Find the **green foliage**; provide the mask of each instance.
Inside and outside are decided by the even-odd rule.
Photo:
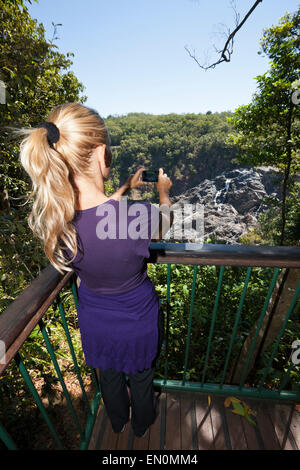
[[[300,8],[293,14],[288,14],[281,19],[278,25],[265,30],[261,42],[261,53],[265,54],[270,60],[269,70],[264,74],[256,77],[257,85],[257,90],[253,97],[252,102],[247,105],[240,106],[229,120],[233,124],[235,131],[229,138],[229,142],[238,146],[237,162],[254,166],[259,165],[271,165],[279,169],[283,173],[282,184],[282,202],[277,201],[277,206],[281,212],[274,220],[274,224],[271,229],[274,234],[273,242],[283,244],[283,239],[286,244],[298,242],[300,232],[295,229],[299,226],[298,215],[294,220],[294,227],[292,221],[295,213],[289,214],[290,205],[295,206],[294,192],[295,178],[300,169],[300,131],[300,107],[293,102],[292,95],[299,80],[300,70],[300,40],[299,36],[300,16]],[[270,222],[274,213],[274,204],[268,217]],[[262,232],[270,239],[269,229]],[[289,217],[289,223],[285,219]]]
[[[232,126],[227,122],[227,118],[231,114],[226,112],[210,114],[191,114],[179,115],[175,114],[161,115],[155,115],[140,113],[131,113],[125,116],[109,116],[106,121],[112,140],[113,151],[112,176],[116,182],[123,181],[129,173],[134,173],[139,165],[143,165],[149,169],[157,169],[161,166],[170,177],[173,183],[172,194],[178,194],[195,185],[205,178],[213,178],[219,173],[233,167],[231,161],[235,155],[235,148],[225,144],[225,138]],[[154,197],[155,193],[149,193],[149,197]]]
[[[279,245],[281,236],[281,225],[280,201],[270,198],[268,201],[269,208],[266,212],[259,215],[259,223],[253,230],[254,237],[261,241],[261,244],[272,245]],[[285,238],[285,244],[290,246],[297,245],[300,238],[300,208],[299,204],[300,196],[300,184],[296,182],[291,185],[291,188],[286,203],[286,215]]]
[[[248,233],[242,236],[239,241],[246,245],[250,245],[254,244],[261,245],[280,245],[281,238],[282,220],[280,209],[281,205],[280,201],[276,198],[268,197],[265,201],[268,206],[267,210],[259,215],[258,220],[258,224],[250,229]],[[299,204],[300,196],[300,184],[297,182],[293,182],[290,186],[289,196],[286,200],[286,213],[285,236],[285,244],[291,246],[298,245],[300,234],[300,208]]]
[[[299,79],[300,67],[300,58],[299,54],[300,44],[299,37],[300,9],[294,15],[288,14],[280,20],[279,25],[265,30],[261,42],[262,52],[270,58],[270,69],[264,74],[256,77],[257,85],[257,90],[251,103],[239,107],[230,119],[238,133],[232,136],[232,140],[239,146],[238,161],[252,165],[271,164],[281,169],[285,168],[287,153],[287,147],[291,145],[294,155],[291,172],[299,171],[299,160],[295,157],[299,149],[299,128],[300,108],[293,104],[291,97],[294,90],[293,84]],[[292,110],[293,114],[290,142],[287,141],[287,133],[289,114]]]

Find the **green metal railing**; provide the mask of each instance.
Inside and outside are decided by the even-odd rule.
[[[6,358],[0,362],[0,371],[2,375],[12,361],[16,363],[23,379],[52,436],[57,448],[63,450],[65,446],[40,396],[22,357],[22,346],[37,324],[40,330],[47,350],[63,392],[65,399],[76,429],[80,437],[79,449],[84,450],[88,448],[101,397],[100,387],[94,369],[90,370],[94,388],[94,397],[89,401],[83,381],[66,317],[60,293],[64,289],[71,288],[76,308],[78,304],[76,280],[72,273],[66,275],[62,278],[51,266],[42,272],[42,282],[32,285],[40,279],[35,280],[29,288],[25,290],[17,300],[13,302],[10,306],[0,317],[0,328],[1,336],[6,343]],[[49,307],[55,301],[57,305],[61,322],[69,348],[75,372],[79,383],[86,409],[86,422],[82,425],[76,412],[52,344],[43,319],[44,315]],[[0,438],[8,449],[17,450],[17,445],[0,422]],[[23,311],[29,320],[24,329],[28,328],[28,334],[24,337],[22,329],[23,325],[22,318]],[[16,320],[15,331],[11,325],[10,318],[15,313]],[[30,309],[30,301],[37,297],[34,307]],[[45,301],[45,295],[49,296]]]
[[[191,244],[151,242],[149,263],[166,264],[166,298],[162,300],[166,309],[165,339],[163,347],[163,377],[154,379],[154,384],[161,389],[194,391],[211,394],[231,395],[291,401],[300,401],[300,389],[285,390],[291,371],[295,365],[290,361],[277,389],[264,388],[264,384],[277,353],[279,346],[295,307],[300,293],[300,280],[295,288],[281,328],[273,344],[270,356],[260,381],[256,387],[245,386],[245,380],[253,353],[277,280],[282,268],[293,268],[300,272],[300,247],[257,247],[218,245],[205,245],[198,247]],[[71,272],[63,277],[49,265],[41,274],[8,308],[0,317],[0,339],[5,342],[6,348],[5,362],[0,364],[0,376],[14,360],[32,396],[54,439],[57,448],[64,449],[64,444],[42,401],[23,360],[22,346],[36,326],[40,329],[45,345],[59,381],[76,429],[80,436],[80,449],[87,449],[100,403],[101,393],[95,370],[90,370],[95,392],[93,398],[89,401],[82,379],[63,305],[61,291],[70,287],[76,309],[78,304],[76,280]],[[226,374],[232,362],[232,356],[254,267],[267,267],[274,270],[262,308],[257,317],[256,328],[244,366],[239,384],[226,383]],[[172,310],[172,297],[171,293],[172,271],[178,265],[188,265],[192,267],[192,275],[183,361],[183,371],[181,381],[169,376],[169,365],[174,353],[170,347],[170,325]],[[246,273],[242,287],[239,301],[228,343],[224,344],[226,351],[222,372],[218,381],[207,381],[207,373],[212,354],[216,323],[222,315],[220,308],[226,272],[233,266],[245,267]],[[215,292],[208,331],[206,349],[203,355],[203,366],[198,380],[188,381],[187,377],[189,364],[195,358],[191,356],[191,340],[195,317],[194,314],[199,270],[200,266],[218,266]],[[61,322],[69,348],[74,368],[82,393],[82,398],[87,411],[87,419],[83,426],[78,418],[56,356],[56,353],[46,329],[45,314],[54,301],[57,304]],[[16,449],[17,445],[1,423],[0,428],[0,438],[8,449]]]
[[[166,330],[164,376],[163,378],[154,380],[155,386],[173,390],[182,390],[212,394],[233,395],[244,397],[263,398],[288,401],[300,401],[300,385],[294,390],[285,390],[291,371],[296,365],[290,362],[277,388],[263,388],[266,378],[270,372],[272,363],[278,350],[279,344],[300,294],[300,248],[284,247],[258,247],[218,245],[203,245],[202,249],[186,251],[183,256],[182,248],[186,244],[164,244],[154,243],[155,249],[158,255],[152,257],[152,262],[167,263],[167,293],[165,301],[167,306],[167,326]],[[275,287],[281,268],[297,268],[298,276],[298,282],[281,328],[273,345],[272,351],[262,377],[257,387],[245,386],[245,380],[251,359],[267,310],[268,305]],[[274,271],[250,347],[244,367],[239,385],[225,384],[225,378],[232,355],[232,351],[239,325],[253,267],[269,267]],[[197,276],[198,265],[212,265],[220,267],[214,304],[212,312],[202,373],[198,381],[187,381],[186,377],[191,337]],[[170,315],[172,304],[170,289],[173,268],[180,264],[194,264],[191,290],[182,379],[174,380],[168,378],[168,366],[170,351],[168,351],[168,342]],[[229,343],[223,345],[228,348],[219,382],[206,382],[206,373],[210,358],[217,315],[221,313],[218,308],[222,291],[222,284],[226,268],[230,269],[233,265],[247,268],[246,274],[239,303],[230,337]]]

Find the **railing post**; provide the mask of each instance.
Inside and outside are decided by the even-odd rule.
[[[59,448],[63,451],[64,447],[49,417],[43,404],[35,387],[25,366],[23,362],[19,353],[14,358],[19,368],[21,374],[33,397],[43,417],[46,422],[51,433],[55,441]]]
[[[65,332],[69,347],[73,362],[78,380],[82,391],[84,400],[89,411],[90,413],[91,411],[90,406],[82,380],[82,379],[78,364],[73,345],[66,319],[63,305],[59,295],[58,297],[58,302],[59,310],[62,321],[63,327]]]
[[[48,352],[50,356],[55,369],[57,375],[63,390],[68,406],[81,437],[83,437],[83,432],[75,411],[68,391],[66,386],[59,366],[55,355],[48,335],[46,331],[45,326],[42,320],[38,323],[43,336]]]
[[[77,310],[78,308],[78,292],[77,287],[74,277],[74,275],[71,279],[71,288],[73,295],[74,300],[76,308]]]
[[[190,304],[189,317],[188,329],[186,345],[185,353],[184,370],[183,374],[182,385],[184,385],[186,379],[187,363],[188,363],[189,351],[190,342],[191,330],[193,312],[194,302],[195,292],[197,273],[197,265],[195,265],[193,269],[193,277],[192,288]]]
[[[238,310],[236,314],[235,321],[232,334],[231,337],[228,351],[226,357],[225,364],[222,375],[220,387],[222,387],[224,383],[226,373],[228,365],[229,360],[236,335],[238,325],[245,297],[252,269],[250,266],[247,270],[246,278],[244,282],[244,285],[239,305]]]
[[[18,450],[18,449],[15,443],[7,432],[0,423],[0,438],[9,450]]]
[[[91,368],[91,373],[92,379],[96,392],[100,392],[100,385],[96,372],[94,368]]]
[[[212,338],[214,327],[217,311],[220,295],[224,270],[224,266],[221,266],[220,269],[218,284],[215,302],[212,317],[210,329],[209,336],[208,344],[206,352],[205,362],[202,375],[201,386],[203,386],[207,367],[210,350]]]
[[[166,383],[167,379],[168,367],[168,363],[169,343],[169,332],[170,312],[170,294],[171,274],[171,264],[167,264],[167,289],[166,302],[167,308],[166,329],[166,338],[165,357],[164,378],[164,383]]]

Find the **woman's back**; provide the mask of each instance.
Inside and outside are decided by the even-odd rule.
[[[149,244],[159,225],[161,213],[158,208],[146,202],[131,202],[124,199],[120,201],[113,199],[109,200],[97,206],[88,209],[77,211],[73,221],[78,235],[78,253],[71,265],[76,273],[87,288],[95,292],[107,294],[116,294],[128,291],[140,285],[147,276],[147,271],[145,259],[149,257]]]

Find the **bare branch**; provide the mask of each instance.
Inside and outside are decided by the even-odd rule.
[[[235,19],[235,29],[231,33],[229,28],[227,28],[227,37],[226,41],[222,50],[218,50],[214,45],[216,51],[220,54],[219,59],[215,62],[209,65],[204,65],[199,62],[199,59],[196,58],[195,51],[191,52],[186,45],[185,49],[189,55],[197,64],[201,69],[207,70],[213,68],[217,65],[223,62],[230,62],[232,53],[233,53],[234,38],[237,33],[242,27],[255,9],[263,0],[256,0],[250,9],[244,17],[240,23],[240,14],[237,12],[235,2],[234,0],[231,0],[231,5],[234,11]]]
[[[53,21],[52,23],[53,28],[53,32],[52,39],[48,42],[51,44],[53,44],[54,41],[61,38],[55,35],[57,35],[58,26],[62,26],[62,24],[58,23],[59,24],[55,24]]]
[[[231,0],[230,3],[232,8],[234,12],[235,20],[235,26],[238,27],[240,20],[240,15],[237,11],[235,0]]]

